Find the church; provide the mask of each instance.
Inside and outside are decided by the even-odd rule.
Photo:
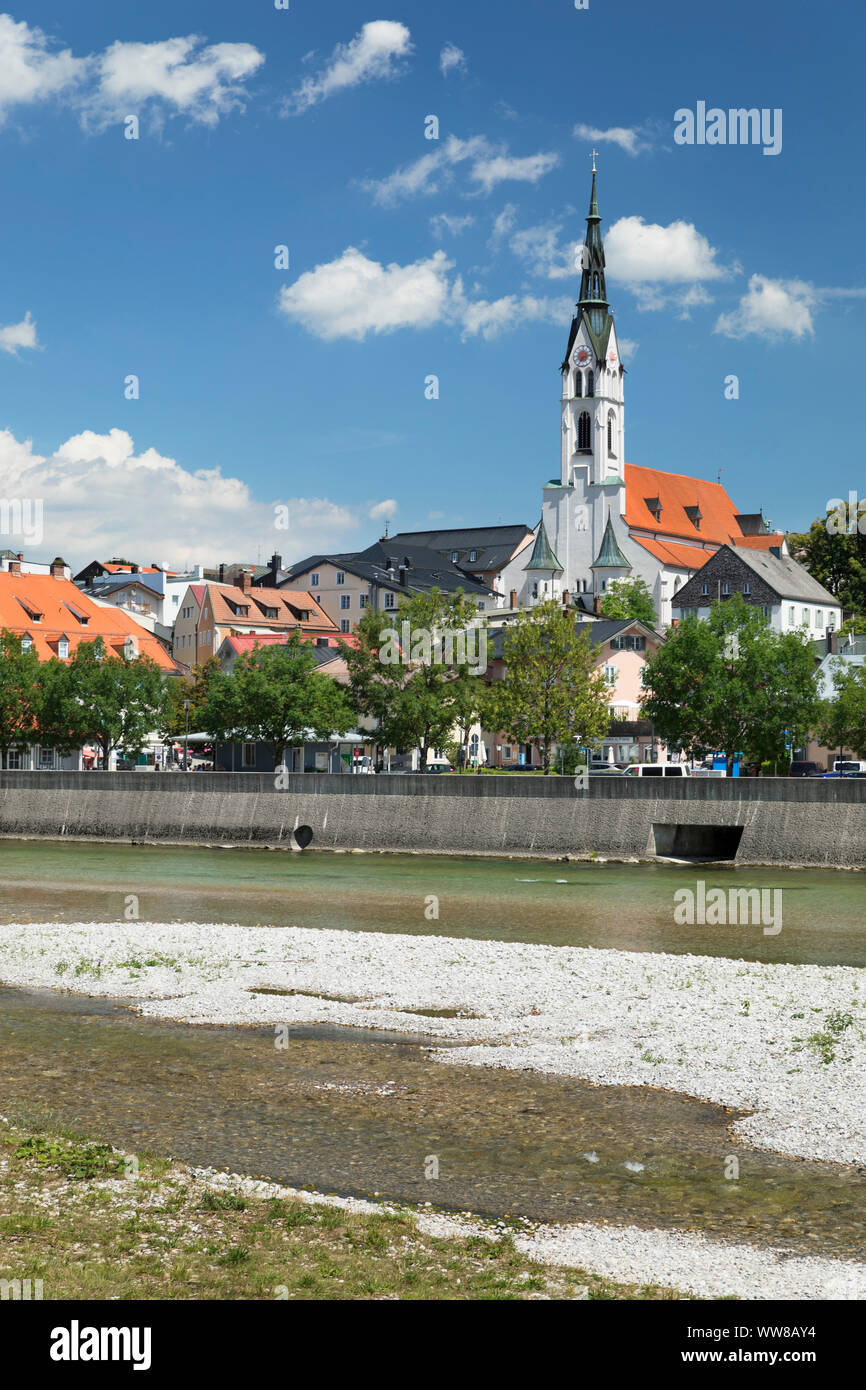
[[[783,534],[771,532],[761,513],[740,513],[721,484],[625,462],[625,371],[606,290],[605,257],[596,188],[597,169],[593,158],[591,197],[581,261],[580,291],[561,368],[560,474],[543,485],[541,517],[532,545],[513,558],[501,576],[501,594],[511,594],[511,605],[526,606],[557,596],[591,609],[613,581],[642,577],[648,584],[662,628],[671,622],[673,601],[679,590],[722,544],[788,555]]]

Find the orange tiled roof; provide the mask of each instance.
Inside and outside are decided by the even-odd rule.
[[[253,625],[258,627],[269,624],[275,632],[299,630],[333,633],[338,632],[337,624],[331,619],[313,596],[301,590],[254,587],[245,593],[239,586],[209,583],[208,588],[215,624],[223,626],[243,627]],[[266,617],[266,609],[276,610],[276,617]],[[308,613],[306,618],[298,615]],[[235,606],[242,611],[236,613]]]
[[[744,544],[757,549],[767,549],[771,545],[781,545],[784,537],[767,533],[749,537],[743,536],[737,517],[737,510],[722,484],[626,463],[625,468],[626,496],[625,522],[629,527],[648,531],[655,534],[680,538],[686,542],[699,540],[717,545],[728,544]],[[685,509],[698,507],[701,514],[699,531]],[[656,517],[647,504],[647,499],[657,499],[661,507],[660,517]]]
[[[155,637],[120,608],[101,606],[69,580],[43,575],[2,573],[0,577],[0,628],[32,638],[32,649],[41,661],[57,657],[59,640],[64,637],[68,640],[70,657],[80,644],[102,636],[109,655],[122,655],[125,640],[130,636],[136,639],[139,653],[151,657],[165,673],[176,673],[179,667]]]
[[[675,542],[661,541],[647,537],[631,536],[632,540],[643,547],[657,559],[667,566],[691,571],[699,569],[717,552],[713,549],[707,549]]]

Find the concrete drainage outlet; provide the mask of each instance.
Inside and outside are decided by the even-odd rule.
[[[657,855],[681,858],[732,860],[736,857],[744,827],[740,826],[705,824],[657,824],[653,825],[654,848]]]
[[[302,825],[295,828],[292,833],[290,839],[291,848],[298,851],[303,850],[309,846],[313,839],[313,832],[311,827]]]

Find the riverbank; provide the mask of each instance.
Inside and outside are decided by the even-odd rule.
[[[12,923],[5,928],[0,946],[0,979],[11,985],[126,998],[145,1016],[202,1024],[245,1024],[283,1028],[315,1022],[423,1035],[442,1044],[437,1061],[578,1077],[600,1085],[659,1087],[752,1113],[734,1123],[731,1134],[741,1142],[796,1157],[851,1164],[866,1162],[866,1000],[863,971],[853,967],[769,964],[687,955],[654,954],[389,934],[279,928],[117,921],[109,923]]]
[[[46,1299],[312,1299],[657,1300],[691,1298],[862,1300],[866,1295],[866,1265],[716,1243],[694,1234],[587,1225],[551,1227],[517,1219],[496,1222],[294,1189],[274,1183],[147,1158],[135,1159],[105,1145],[40,1128],[35,1132],[0,1115],[0,1277],[29,1282]]]

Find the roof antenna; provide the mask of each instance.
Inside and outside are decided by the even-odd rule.
[[[722,473],[722,469],[719,467],[717,474],[717,484],[721,484]]]
[[[389,524],[387,516],[385,522],[384,534],[383,539],[389,539],[389,531],[388,526]]]

